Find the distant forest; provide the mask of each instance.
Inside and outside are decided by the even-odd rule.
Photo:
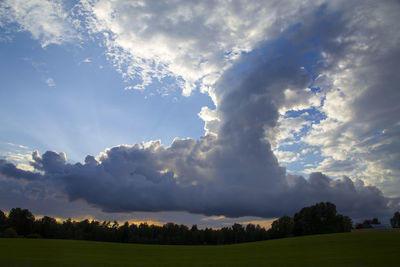
[[[292,217],[284,216],[273,222],[271,228],[267,230],[259,225],[249,224],[245,226],[236,223],[231,226],[218,229],[207,228],[199,229],[196,224],[191,227],[171,223],[167,223],[162,226],[150,225],[143,223],[137,225],[126,222],[121,225],[116,222],[89,220],[76,221],[69,219],[58,223],[54,218],[47,216],[37,219],[28,209],[15,208],[11,209],[7,217],[4,211],[0,211],[0,236],[7,237],[46,238],[101,241],[131,243],[155,244],[194,245],[206,244],[212,245],[242,243],[294,236],[329,233],[348,232],[352,230],[352,222],[350,218],[337,213],[335,204],[327,202],[322,202],[312,206],[303,208]]]

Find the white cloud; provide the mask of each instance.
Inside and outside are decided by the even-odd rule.
[[[300,153],[303,155],[305,155],[314,151],[316,149],[312,148],[304,148],[306,149],[302,149]]]
[[[279,127],[279,134],[277,138],[279,143],[281,144],[285,143],[289,141],[294,141],[296,137],[300,134],[303,129],[308,126],[311,126],[311,121],[306,119],[304,116],[294,117],[285,118],[284,116],[280,116],[279,121],[278,119]]]
[[[50,78],[47,78],[45,82],[46,82],[46,84],[50,87],[55,87],[56,85],[53,79],[54,78],[48,77]]]
[[[205,123],[204,128],[206,135],[208,134],[212,134],[217,135],[219,128],[219,124],[220,120],[217,113],[217,110],[212,110],[205,106],[206,107],[202,107],[202,108],[198,115]]]
[[[294,111],[309,109],[313,107],[319,107],[322,99],[324,95],[320,93],[316,93],[312,92],[309,88],[302,90],[292,90],[288,88],[284,91],[285,101],[281,107],[279,111],[282,116],[289,110],[296,110]]]
[[[308,4],[308,1],[295,1],[283,4],[279,1],[236,1],[232,3],[208,1],[176,1],[172,2],[108,1],[81,1],[82,12],[87,17],[89,32],[102,34],[106,40],[107,54],[117,68],[127,80],[140,80],[139,84],[135,85],[140,90],[151,83],[153,79],[160,79],[171,76],[176,78],[183,91],[183,95],[190,95],[199,82],[201,90],[212,90],[215,81],[242,53],[250,51],[261,41],[268,39],[283,30],[295,20]]]
[[[345,175],[351,177],[358,178],[362,178],[357,175],[362,171],[362,169],[357,161],[358,160],[345,159],[347,160],[335,160],[331,158],[326,158],[320,162],[317,166],[312,166],[312,168],[305,169],[304,172],[305,173],[322,172],[328,175],[335,176],[341,176]]]
[[[400,7],[397,2],[385,1],[379,5],[375,5],[368,2],[356,6],[351,16],[345,12],[342,16],[349,21],[341,35],[336,38],[331,48],[324,51],[323,56],[324,63],[326,68],[322,70],[315,84],[321,87],[324,97],[323,105],[319,110],[328,117],[319,124],[313,124],[312,128],[302,140],[310,145],[317,146],[321,149],[322,155],[327,157],[316,169],[332,175],[350,174],[363,179],[370,184],[378,185],[387,194],[393,196],[399,196],[395,189],[400,186],[400,171],[398,165],[400,158],[399,150],[400,146],[399,137],[398,115],[400,111],[399,77],[396,70],[400,68],[399,62],[400,54],[400,33],[394,22],[400,13]]]
[[[274,153],[280,163],[281,162],[288,163],[297,161],[299,158],[299,154],[291,151],[287,151],[275,150]]]
[[[27,146],[19,144],[15,144],[11,142],[0,142],[0,158],[3,158],[8,161],[22,167],[22,169],[26,169],[27,171],[27,167],[32,160],[31,152],[29,148]],[[29,168],[30,171],[33,168]]]
[[[75,40],[78,36],[74,26],[75,23],[64,9],[62,1],[58,0],[51,1],[47,0],[5,0],[0,5],[0,27],[5,27],[11,23],[17,23],[19,31],[26,31],[30,32],[33,38],[40,41],[43,47],[45,47],[50,44],[59,44]]]
[[[23,145],[11,143],[12,142],[9,142],[5,143],[5,144],[10,146],[19,148],[24,149],[28,149],[28,147]]]

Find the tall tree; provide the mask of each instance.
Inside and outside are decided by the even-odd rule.
[[[398,212],[395,212],[393,217],[390,220],[391,226],[394,228],[400,228],[400,212],[396,211]]]
[[[4,212],[0,210],[0,232],[3,232],[5,230],[7,222],[7,218]]]
[[[288,216],[283,216],[277,220],[272,223],[271,227],[268,231],[269,235],[270,233],[271,238],[277,238],[288,237],[292,235],[293,235],[294,222],[293,218],[292,218]]]
[[[245,240],[246,235],[244,227],[240,224],[236,223],[232,225],[232,229],[234,236],[234,243],[244,242]]]
[[[12,208],[10,212],[8,218],[8,224],[16,230],[19,235],[23,235],[25,236],[31,233],[32,233],[34,223],[35,219],[33,215],[29,210],[25,209],[17,208]]]
[[[245,231],[246,233],[246,241],[248,242],[252,242],[256,240],[255,237],[256,239],[256,226],[253,224],[248,224],[246,227]]]
[[[370,225],[375,224],[380,224],[380,221],[376,218],[372,218],[374,219],[368,219],[364,220],[364,222],[362,224],[363,228],[372,228],[372,226]]]
[[[36,222],[37,227],[38,229],[37,230],[42,237],[47,238],[55,238],[59,237],[59,231],[58,229],[60,228],[58,223],[57,222],[54,218],[48,216],[44,216],[44,217],[37,221]]]
[[[308,207],[303,208],[300,212],[295,214],[294,219],[294,229],[293,231],[295,235],[303,235],[316,234],[329,233],[340,232],[345,230],[350,231],[352,226],[350,217],[345,216],[337,215],[336,206],[329,202],[322,202],[315,205]]]

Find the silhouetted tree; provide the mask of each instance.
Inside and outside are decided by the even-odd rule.
[[[234,243],[238,243],[246,241],[245,240],[246,235],[244,227],[240,224],[236,223],[232,225],[232,229],[234,237]]]
[[[7,225],[7,217],[4,212],[0,210],[0,233],[4,231]]]
[[[35,226],[36,224],[35,231],[38,233],[44,238],[58,238],[62,237],[59,230],[61,228],[60,226],[55,219],[48,216],[45,216],[39,220],[36,221]]]
[[[21,235],[25,236],[31,233],[32,233],[33,228],[35,219],[33,215],[29,210],[25,209],[17,208],[12,208],[10,212],[8,218],[8,225],[15,229],[19,235]]]
[[[372,218],[374,219],[368,219],[364,220],[362,224],[357,224],[356,228],[359,229],[368,228],[372,228],[372,224],[380,224],[380,221],[376,218]]]
[[[374,218],[370,220],[366,220],[362,223],[367,225],[376,224],[381,224],[379,220],[377,219],[379,218]]]
[[[255,237],[255,241],[259,241],[268,239],[268,234],[266,230],[264,229],[266,228],[264,228],[259,225],[257,225],[256,228]]]
[[[400,212],[396,211],[398,212],[395,212],[393,216],[390,220],[391,226],[394,228],[400,228]]]
[[[189,230],[188,226],[171,223],[167,223],[162,226],[150,225],[143,223],[137,225],[126,222],[121,226],[116,222],[90,220],[75,221],[68,219],[59,224],[54,218],[47,216],[36,220],[30,211],[17,208],[11,209],[8,220],[4,213],[0,212],[0,226],[5,223],[5,228],[9,228],[8,235],[12,236],[14,231],[16,236],[18,234],[28,237],[60,238],[69,239],[137,243],[160,244],[228,244],[265,240],[271,238],[285,237],[292,235],[292,230],[296,223],[310,223],[315,224],[309,232],[303,230],[308,229],[303,226],[301,234],[350,231],[351,227],[351,221],[348,217],[340,215],[336,215],[336,207],[330,203],[321,203],[314,206],[305,208],[295,215],[295,219],[285,216],[281,217],[272,224],[272,228],[267,232],[264,228],[259,225],[248,224],[247,227],[236,223],[229,227],[224,227],[220,229],[204,228],[206,229],[198,229],[197,225],[193,225]],[[322,226],[317,224],[326,224]]]
[[[125,222],[122,226],[117,229],[118,236],[117,239],[120,242],[126,243],[129,242],[130,238],[129,222]]]
[[[348,216],[344,216],[340,214],[336,215],[335,231],[333,232],[351,232],[352,228],[352,221]]]
[[[288,216],[284,216],[282,217],[272,223],[271,227],[268,231],[269,235],[270,233],[271,238],[277,238],[288,237],[293,235],[294,223],[294,219]]]
[[[69,219],[68,219],[62,223],[62,238],[69,239],[74,239],[75,237],[74,233],[75,229],[75,228],[71,219],[70,217]]]
[[[197,225],[196,224],[192,226],[190,230],[191,242],[189,243],[194,244],[200,244],[204,241],[201,238],[201,234],[199,230],[198,229]]]
[[[248,224],[246,227],[245,231],[246,233],[246,240],[247,242],[251,242],[256,241],[256,226],[253,224]]]
[[[341,216],[336,215],[337,211],[335,205],[329,202],[322,202],[315,205],[308,207],[303,208],[300,212],[295,214],[294,219],[294,226],[293,233],[296,235],[304,235],[317,234],[328,233],[341,232],[341,230],[351,231],[351,220],[349,217],[340,215]]]

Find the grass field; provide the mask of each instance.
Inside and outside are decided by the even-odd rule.
[[[215,246],[184,246],[144,245],[64,240],[26,239],[0,239],[0,266],[7,266],[400,266],[400,232],[354,232],[350,233],[320,235],[281,239],[235,245]]]

